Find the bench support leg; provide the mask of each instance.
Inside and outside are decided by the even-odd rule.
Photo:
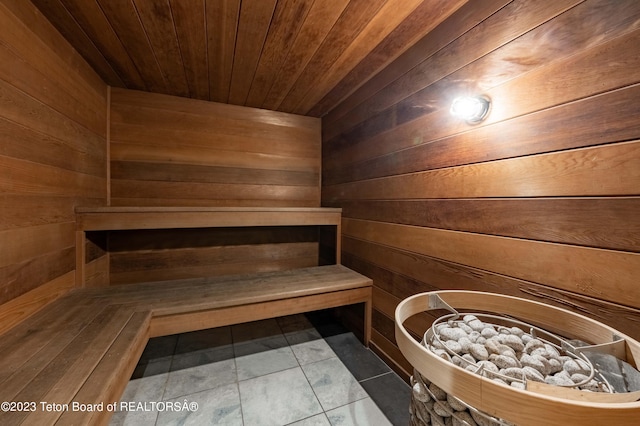
[[[365,347],[369,347],[371,337],[372,317],[372,300],[370,297],[369,300],[364,302],[364,342]]]

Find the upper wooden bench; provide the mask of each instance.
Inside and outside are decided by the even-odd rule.
[[[335,252],[337,264],[341,261],[341,208],[300,208],[278,207],[105,207],[89,208],[77,207],[76,212],[76,282],[86,283],[86,261],[85,244],[86,232],[92,231],[155,229],[175,229],[221,227],[256,227],[279,226],[306,226],[310,225],[335,227],[336,231]]]
[[[367,345],[370,337],[372,285],[371,280],[341,265],[329,265],[293,270],[221,277],[208,277],[107,287],[79,288],[45,307],[5,333],[0,340],[0,401],[36,403],[35,411],[0,412],[0,424],[106,424],[112,413],[106,410],[108,404],[119,400],[149,338],[364,302],[365,331],[364,340]],[[282,216],[282,209],[170,209],[160,209],[174,217],[194,219],[198,226],[230,226],[339,225],[340,209],[294,209],[287,209]],[[146,218],[137,214],[146,209],[83,209],[78,212],[78,231],[84,239],[84,230],[175,228],[182,224],[154,215]],[[97,411],[73,411],[74,404],[100,404]],[[193,218],[195,212],[204,212],[205,217]]]

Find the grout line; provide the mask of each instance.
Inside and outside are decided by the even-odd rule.
[[[359,383],[363,383],[363,382],[378,378],[389,374],[393,373],[393,371],[388,371],[384,373],[383,373],[367,378],[360,380]]]

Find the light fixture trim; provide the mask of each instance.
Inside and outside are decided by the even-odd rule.
[[[486,118],[490,108],[490,100],[487,96],[481,95],[475,96],[462,96],[455,99],[452,103],[450,110],[451,114],[466,121],[468,123],[472,124],[477,123]]]

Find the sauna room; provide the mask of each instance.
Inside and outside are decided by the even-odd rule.
[[[415,425],[637,425],[640,418],[640,73],[640,1],[631,0],[0,0],[0,425]]]

